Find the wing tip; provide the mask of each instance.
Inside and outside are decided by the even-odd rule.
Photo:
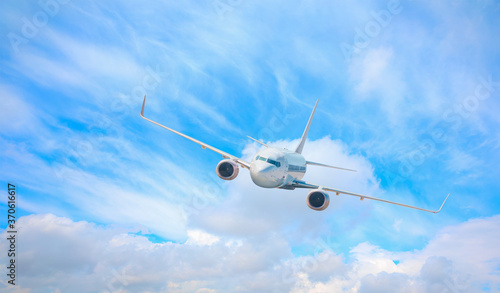
[[[449,193],[446,197],[441,206],[439,209],[440,210],[438,210],[433,213],[439,213],[442,209],[447,201],[447,200],[449,197],[451,193]]]
[[[141,111],[140,114],[142,118],[146,118],[144,116],[144,111],[146,99],[146,95],[145,94],[144,98]]]

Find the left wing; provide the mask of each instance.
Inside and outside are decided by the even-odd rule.
[[[348,171],[357,172],[356,170],[344,168],[328,165],[320,163],[318,163],[310,161],[306,161],[306,164],[309,165],[313,165],[325,167],[337,169],[344,170]]]
[[[450,194],[448,194],[441,206],[438,210],[430,210],[417,207],[400,203],[395,202],[382,199],[368,196],[360,194],[350,192],[321,186],[310,184],[304,181],[294,180],[290,185],[290,187],[297,188],[315,189],[319,189],[336,193],[336,195],[343,194],[359,197],[361,201],[362,200],[367,199],[379,201],[392,204],[410,208],[419,210],[432,213],[439,213],[443,207],[448,198]]]
[[[233,160],[239,164],[244,168],[250,169],[250,165],[251,164],[237,157],[222,151],[216,148],[202,142],[186,135],[177,131],[167,127],[147,118],[144,115],[144,111],[146,99],[145,95],[140,115],[144,119],[159,126],[177,134],[190,140],[200,145],[204,149],[209,149],[213,151],[222,155],[224,159],[229,159]]]
[[[268,148],[270,147],[266,144],[260,141],[249,136],[247,136],[247,137],[260,144]]]

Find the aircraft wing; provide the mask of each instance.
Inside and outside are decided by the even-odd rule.
[[[237,157],[225,152],[218,149],[200,141],[186,135],[177,131],[167,127],[147,118],[144,115],[144,111],[146,99],[145,95],[140,115],[144,119],[159,126],[179,135],[188,139],[200,145],[204,149],[209,149],[223,156],[224,159],[229,159],[233,160],[239,164],[244,168],[250,169],[250,165],[251,164]]]
[[[367,199],[379,201],[392,204],[410,208],[419,210],[432,213],[439,213],[443,207],[448,198],[450,194],[448,194],[441,206],[438,210],[430,210],[417,207],[400,203],[382,199],[378,198],[350,192],[321,186],[316,185],[307,183],[308,182],[298,180],[294,180],[290,185],[294,188],[318,189],[326,191],[334,192],[337,194],[335,195],[344,194],[358,197],[362,200]]]

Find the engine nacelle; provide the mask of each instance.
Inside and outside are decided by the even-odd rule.
[[[216,168],[216,172],[219,177],[224,180],[232,180],[236,178],[239,172],[239,165],[232,160],[230,160],[226,159],[228,160],[223,160],[218,164]]]
[[[313,190],[308,194],[307,199],[307,204],[310,208],[314,210],[319,211],[325,210],[328,206],[330,201],[329,197],[327,193],[321,190]]]

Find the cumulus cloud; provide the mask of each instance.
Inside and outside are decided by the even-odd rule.
[[[451,8],[442,3],[406,2],[403,11],[347,65],[338,44],[353,39],[355,31],[388,3],[372,1],[321,1],[283,2],[230,1],[229,11],[221,16],[210,2],[149,2],[139,6],[132,2],[68,4],[37,35],[22,44],[20,55],[11,52],[7,41],[0,46],[6,52],[1,72],[10,86],[0,85],[0,93],[5,96],[0,114],[1,177],[19,182],[23,189],[22,212],[41,214],[20,218],[21,287],[10,291],[81,292],[373,292],[424,292],[498,290],[498,217],[484,218],[441,229],[452,221],[471,216],[458,213],[438,218],[401,208],[345,196],[333,197],[329,209],[321,214],[306,208],[306,190],[268,190],[255,187],[244,169],[235,181],[224,184],[200,178],[217,163],[215,154],[185,152],[189,143],[137,123],[140,97],[134,89],[143,85],[150,66],[161,65],[161,99],[151,101],[151,113],[162,113],[173,127],[203,140],[223,128],[228,150],[240,135],[239,126],[263,135],[262,122],[253,123],[258,115],[273,133],[271,145],[296,145],[297,141],[276,141],[276,137],[293,137],[288,127],[274,127],[276,122],[291,123],[291,114],[278,115],[288,122],[272,120],[268,117],[310,104],[311,96],[320,97],[328,107],[318,111],[331,116],[340,137],[371,157],[355,153],[341,141],[325,138],[309,141],[304,150],[307,159],[359,170],[355,173],[310,166],[305,181],[425,206],[435,204],[434,198],[382,190],[375,170],[377,160],[393,165],[409,143],[410,148],[429,121],[441,120],[443,111],[460,103],[475,88],[477,76],[495,74],[496,34],[493,10],[466,2]],[[6,31],[21,33],[23,17],[30,19],[42,8],[35,4],[13,2],[0,12]],[[495,152],[471,155],[466,152],[476,139],[463,135],[467,143],[452,154],[447,168],[460,173],[471,164],[483,165]],[[489,129],[485,116],[497,123],[498,103],[489,98],[473,115],[483,129]],[[428,189],[453,181],[436,171],[422,174],[439,181]],[[108,109],[112,97],[119,97],[131,111]],[[153,243],[138,230],[178,242]],[[408,189],[421,191],[422,181],[410,181]],[[246,158],[253,155],[256,147],[243,145]],[[139,227],[132,229],[113,228],[110,224]],[[494,201],[481,201],[495,212]],[[327,119],[323,133],[333,133]],[[102,134],[88,133],[97,125]],[[27,133],[30,137],[22,142],[16,138]],[[114,123],[99,124],[104,116]],[[486,7],[494,8],[493,3],[485,0]],[[462,120],[461,128],[472,122]]]
[[[498,267],[498,241],[492,236],[500,227],[500,217],[475,220],[441,230],[423,249],[410,252],[391,252],[371,243],[359,240],[366,237],[366,227],[376,230],[377,224],[373,225],[365,220],[368,214],[373,220],[388,217],[387,209],[372,208],[383,203],[361,202],[348,197],[334,197],[328,212],[319,213],[311,210],[305,204],[306,190],[289,191],[260,189],[254,185],[244,169],[241,175],[226,185],[227,193],[219,202],[203,206],[179,221],[186,221],[187,238],[185,242],[154,243],[137,233],[137,229],[120,229],[83,221],[79,222],[49,214],[25,216],[18,221],[21,244],[19,258],[21,289],[47,288],[44,292],[177,292],[370,292],[439,292],[445,288],[457,288],[461,290],[476,290],[479,283],[494,286],[500,282],[493,274]],[[304,154],[310,160],[357,169],[357,174],[311,166],[306,180],[333,187],[355,187],[359,193],[381,193],[372,165],[363,156],[352,154],[342,142],[325,138],[307,142]],[[177,206],[172,202],[156,209],[146,207],[147,212],[131,218],[143,226],[168,235],[176,235],[180,214],[169,214],[171,221],[164,221],[162,210]],[[126,213],[132,213],[136,195],[121,190],[117,211],[108,215],[116,223]],[[70,176],[67,180],[79,180],[74,183],[84,191],[88,185],[107,194],[116,188],[86,176]],[[295,146],[296,140],[273,142],[275,146]],[[245,147],[246,158],[255,152],[255,144]],[[399,219],[397,228],[405,231],[394,234],[412,235],[400,227],[406,225]],[[354,247],[346,251],[340,243],[354,243]],[[177,203],[178,209],[190,203]]]
[[[188,234],[188,238],[186,242],[186,244],[199,245],[209,245],[209,246],[221,240],[217,237],[200,230],[188,230],[187,233]]]
[[[192,238],[206,238],[217,237],[221,241],[213,241],[208,245],[200,245],[191,241],[184,243],[153,243],[144,237],[133,235],[128,231],[86,222],[78,222],[48,214],[21,217],[18,222],[19,236],[19,284],[18,289],[2,284],[4,292],[21,292],[29,289],[40,292],[155,292],[421,292],[479,292],[486,286],[495,292],[500,284],[498,269],[500,262],[499,241],[496,235],[500,228],[500,216],[473,220],[443,229],[423,249],[409,252],[391,252],[368,243],[360,243],[345,256],[328,249],[308,256],[295,256],[289,251],[292,243],[272,231],[267,232],[268,239],[256,239],[250,235],[246,237],[210,236],[200,231],[192,234]],[[5,250],[7,244],[3,240],[0,249]],[[1,257],[2,264],[6,264],[6,256]],[[6,231],[0,235],[5,239]]]
[[[122,289],[128,292],[194,292],[198,290],[213,290],[222,287],[212,280],[222,281],[227,276],[234,274],[234,278],[228,278],[227,286],[235,286],[246,279],[256,288],[262,288],[270,280],[268,274],[274,271],[273,267],[281,258],[291,256],[285,242],[274,239],[260,243],[250,243],[246,241],[239,245],[232,245],[225,240],[206,245],[189,241],[184,244],[169,243],[157,244],[151,242],[144,237],[131,235],[125,231],[109,227],[103,227],[87,222],[74,222],[69,219],[48,214],[23,217],[18,221],[19,237],[19,256],[18,254],[20,287],[25,288],[51,290],[59,289],[63,292],[117,292]],[[7,244],[2,241],[2,249]]]

